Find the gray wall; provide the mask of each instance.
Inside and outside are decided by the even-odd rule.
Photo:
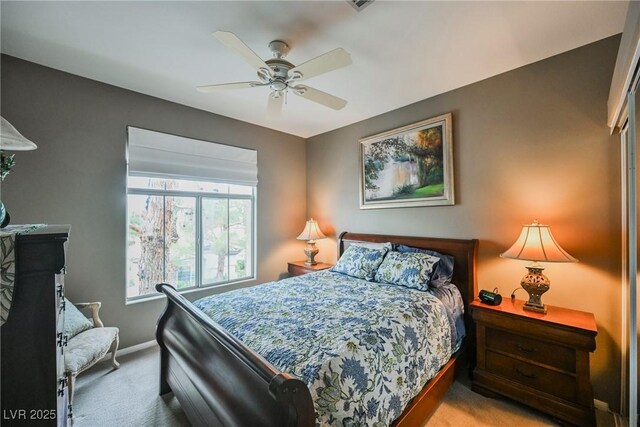
[[[2,184],[2,199],[12,215],[12,223],[72,224],[68,256],[67,294],[72,301],[103,301],[102,315],[105,324],[119,326],[121,333],[121,346],[125,347],[153,339],[156,321],[164,305],[162,300],[125,305],[126,168],[125,147],[127,125],[258,150],[259,178],[257,208],[257,280],[244,284],[249,285],[277,279],[286,269],[286,260],[303,258],[302,247],[294,239],[304,226],[306,210],[305,143],[301,138],[180,105],[83,78],[3,55],[1,61],[2,115],[24,135],[38,144],[36,151],[17,153],[15,169]],[[201,297],[222,289],[218,288],[189,294],[189,298]]]
[[[307,191],[308,215],[316,218],[325,232],[342,231],[479,239],[479,287],[487,289],[497,287],[507,298],[525,273],[524,262],[502,259],[497,256],[514,242],[523,224],[536,218],[551,225],[555,237],[566,250],[581,261],[577,264],[547,265],[546,273],[552,281],[552,289],[543,297],[546,303],[595,313],[598,326],[597,351],[592,356],[592,379],[596,398],[609,402],[614,409],[618,407],[620,380],[620,301],[621,271],[619,141],[608,134],[606,101],[620,37],[616,36],[598,42],[310,139],[307,143]],[[358,202],[358,177],[359,139],[374,134],[442,114],[453,112],[456,206],[395,209],[360,210]],[[334,241],[320,241],[321,256],[327,261],[335,261]]]
[[[164,303],[159,301],[125,305],[125,141],[127,124],[190,137],[258,149],[260,178],[258,200],[258,280],[250,284],[276,279],[286,268],[286,260],[301,259],[302,245],[294,240],[308,215],[317,218],[325,234],[348,231],[480,239],[479,287],[491,289],[496,286],[507,297],[525,273],[524,262],[501,259],[497,256],[517,238],[521,224],[536,218],[551,225],[556,238],[567,251],[581,260],[579,264],[547,265],[553,288],[543,297],[546,303],[595,313],[598,326],[597,350],[592,357],[592,379],[596,397],[618,408],[620,380],[620,204],[619,145],[616,137],[609,137],[606,125],[606,99],[620,37],[613,37],[308,140],[291,136],[82,78],[6,56],[2,56],[2,115],[40,146],[37,151],[18,153],[16,169],[2,185],[2,198],[17,223],[72,223],[67,291],[73,301],[103,300],[105,322],[120,327],[125,347],[152,339],[155,321]],[[447,112],[453,112],[456,206],[361,211],[358,206],[358,139]],[[319,240],[320,259],[335,261],[335,239]],[[207,295],[204,291],[190,297]]]

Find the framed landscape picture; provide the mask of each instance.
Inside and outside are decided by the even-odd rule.
[[[454,205],[454,197],[452,139],[452,115],[449,113],[410,125],[361,139],[360,208],[367,209],[447,205]]]

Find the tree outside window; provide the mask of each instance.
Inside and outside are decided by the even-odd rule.
[[[141,177],[129,177],[128,211],[127,284],[127,298],[133,299],[155,294],[155,284],[163,282],[170,283],[180,290],[225,283],[251,278],[253,274],[253,218],[255,195],[255,187],[195,181]]]

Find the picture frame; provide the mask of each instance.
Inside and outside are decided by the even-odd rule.
[[[448,113],[412,124],[360,139],[360,183],[359,187],[360,209],[372,209],[454,205],[454,181],[452,127],[452,114]]]

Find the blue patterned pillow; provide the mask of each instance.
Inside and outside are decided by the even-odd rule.
[[[395,249],[399,252],[422,253],[434,256],[440,259],[435,268],[429,285],[436,288],[444,286],[452,281],[455,259],[451,256],[430,250],[417,248],[403,245],[400,245]]]
[[[387,248],[373,249],[357,246],[349,246],[342,255],[336,264],[331,270],[332,271],[371,281],[375,276],[377,269],[383,261],[384,257],[388,250]]]
[[[439,258],[426,254],[420,253],[396,252],[392,251],[387,254],[377,272],[375,278],[376,282],[394,284],[425,291],[428,290],[429,283],[435,267],[439,260]]]
[[[93,323],[82,314],[75,305],[73,305],[65,296],[64,332],[67,336],[68,334],[69,339],[84,331],[94,327]]]

